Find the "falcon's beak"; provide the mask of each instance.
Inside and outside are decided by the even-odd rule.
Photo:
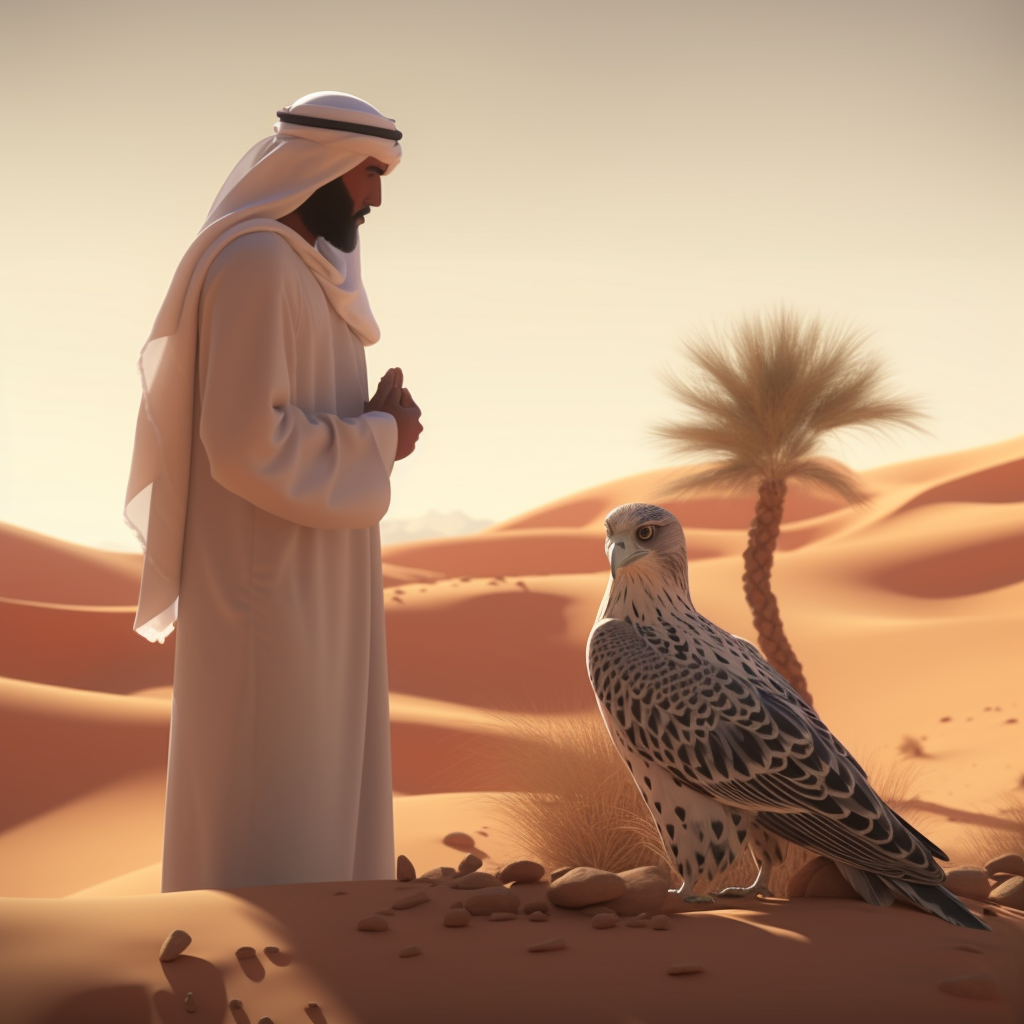
[[[650,553],[648,549],[640,547],[631,533],[624,537],[617,535],[610,538],[606,543],[606,549],[609,558],[612,578],[614,581],[618,570],[627,565],[645,557]]]

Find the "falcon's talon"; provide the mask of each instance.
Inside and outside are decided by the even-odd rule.
[[[715,897],[738,898],[742,898],[748,896],[765,896],[772,897],[774,894],[767,886],[754,884],[748,887],[727,887],[714,893]]]

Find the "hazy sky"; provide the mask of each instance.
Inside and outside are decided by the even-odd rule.
[[[863,326],[886,357],[897,386],[925,400],[933,436],[839,443],[831,452],[860,467],[993,442],[1024,431],[1019,394],[1024,373],[1020,99],[1024,94],[1024,3],[999,0],[565,2],[553,0],[271,4],[259,2],[65,3],[4,8],[0,24],[5,206],[0,272],[0,519],[88,543],[127,545],[121,510],[139,395],[135,360],[176,265],[235,160],[273,127],[275,109],[312,90],[336,89],[362,95],[398,122],[405,155],[363,231],[364,274],[384,338],[368,355],[372,381],[390,365],[402,365],[427,427],[416,454],[395,470],[391,516],[402,519],[434,508],[497,520],[604,480],[666,464],[649,428],[674,412],[657,374],[692,332],[782,304]]]

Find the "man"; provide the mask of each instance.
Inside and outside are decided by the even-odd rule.
[[[144,385],[125,514],[146,548],[136,630],[159,641],[177,625],[163,864],[162,891],[394,876],[394,859],[388,707],[379,521],[388,508],[392,462],[411,453],[421,430],[420,415],[397,368],[387,371],[370,399],[363,348],[380,338],[360,277],[358,227],[381,199],[381,179],[400,161],[400,132],[371,105],[347,94],[318,92],[279,112],[275,135],[257,144],[236,166],[179,267],[139,362]]]

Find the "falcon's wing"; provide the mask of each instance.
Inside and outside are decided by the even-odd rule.
[[[597,696],[639,755],[667,770],[676,780],[725,804],[756,813],[758,822],[773,832],[823,854],[886,874],[896,873],[923,882],[940,882],[944,874],[931,858],[945,855],[891,810],[872,789],[863,770],[793,689],[747,644],[702,618],[702,639],[691,637],[674,644],[655,636],[654,631],[619,620],[604,619],[595,626],[588,643],[588,671]]]

